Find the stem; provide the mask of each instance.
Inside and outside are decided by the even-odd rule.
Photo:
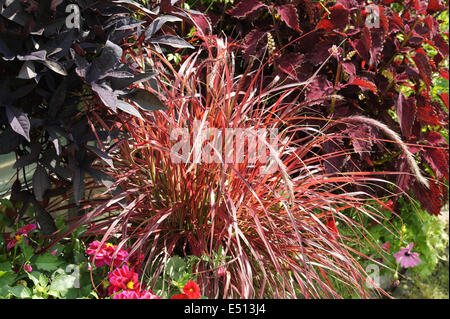
[[[342,69],[342,65],[339,61],[336,73],[335,81],[334,86],[335,88],[338,85]],[[333,97],[331,101],[330,114],[334,113],[335,107],[336,98]]]

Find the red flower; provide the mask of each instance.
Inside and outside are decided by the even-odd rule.
[[[172,296],[171,299],[190,299],[188,295],[183,293],[181,294],[177,294]]]
[[[108,274],[108,278],[111,284],[108,288],[109,295],[110,294],[116,293],[122,290],[127,290],[139,292],[141,287],[138,278],[138,274],[131,270],[129,268],[126,264],[121,267]]]
[[[189,280],[183,288],[183,292],[187,295],[189,299],[199,299],[201,296],[200,288],[199,287],[196,282],[195,282],[191,280],[190,282]]]

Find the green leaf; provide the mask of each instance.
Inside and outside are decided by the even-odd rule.
[[[44,253],[46,254],[39,255],[36,260],[35,263],[38,269],[46,271],[52,271],[58,268],[58,267],[61,263],[61,262],[57,257],[52,255],[48,253]]]
[[[21,299],[27,298],[31,298],[32,294],[31,290],[27,287],[20,285],[12,287],[9,289],[10,293],[19,298],[23,298]]]
[[[16,279],[16,275],[14,273],[10,272],[0,272],[0,287],[5,286],[12,284],[15,280]]]
[[[50,288],[48,294],[56,297],[63,298],[65,297],[68,292],[70,288],[74,288],[74,285],[77,278],[74,276],[72,276],[64,274],[60,274],[54,278],[50,286]]]
[[[186,269],[186,264],[185,260],[178,256],[173,256],[167,261],[166,268],[166,272],[169,277],[174,281],[178,281],[182,278],[184,274],[184,270]]]
[[[12,267],[11,268],[11,263],[8,261],[0,263],[0,271],[5,272],[11,271]]]
[[[29,261],[34,254],[34,249],[30,246],[24,241],[21,246],[23,255],[24,255],[26,261]]]

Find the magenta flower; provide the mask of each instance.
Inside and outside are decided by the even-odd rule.
[[[413,241],[405,248],[403,248],[398,252],[394,254],[397,263],[400,263],[401,266],[405,268],[414,267],[421,262],[420,258],[418,257],[418,253],[412,252],[411,251],[414,245]]]
[[[92,263],[93,259],[96,267],[100,267],[104,264],[109,266],[113,263],[113,267],[117,267],[128,257],[128,253],[124,250],[119,250],[113,261],[113,256],[116,250],[116,246],[109,243],[105,243],[100,246],[100,241],[95,241],[90,243],[88,249],[87,247],[86,253],[91,256],[90,260]],[[95,253],[99,247],[101,248],[99,250],[96,256]]]
[[[141,287],[138,278],[138,274],[136,273],[126,265],[124,265],[120,268],[117,268],[112,272],[108,274],[108,278],[111,284],[108,288],[110,294],[116,293],[122,290],[126,290],[135,291],[139,292]]]
[[[133,291],[125,290],[113,296],[113,299],[140,299],[139,296],[139,294],[135,291]]]
[[[10,234],[4,234],[4,238],[6,242],[7,246],[7,251],[14,247],[19,243],[20,243],[23,237],[27,237],[29,232],[37,228],[35,224],[30,224],[23,227],[18,230],[17,231],[12,238],[11,238]]]
[[[135,291],[125,290],[113,296],[113,299],[162,299],[158,296],[154,295],[151,291],[147,291],[137,292]]]
[[[27,272],[31,272],[32,270],[32,268],[30,264],[29,263],[25,263],[23,266],[24,270]]]

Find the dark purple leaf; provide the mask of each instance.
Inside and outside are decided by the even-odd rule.
[[[60,108],[63,104],[65,100],[67,88],[67,81],[63,80],[53,94],[51,100],[50,98],[49,107],[49,112],[48,110],[49,117],[54,118],[59,110]]]
[[[35,212],[35,218],[38,226],[44,235],[50,235],[54,233],[57,229],[53,218],[36,200],[32,200]]]
[[[90,150],[106,163],[112,168],[114,168],[114,166],[112,158],[107,154],[101,150],[96,147],[92,146],[85,146]]]
[[[449,45],[447,42],[440,33],[439,33],[435,35],[432,40],[433,41],[435,46],[444,57],[449,55]]]
[[[117,107],[117,96],[109,86],[105,83],[98,84],[94,82],[93,84],[92,82],[92,90],[97,93],[99,97],[106,106],[110,108],[115,112]]]
[[[156,18],[155,20],[152,21],[152,22],[145,31],[145,40],[149,39],[160,30],[163,25],[168,22],[179,22],[183,20],[179,18],[174,16],[167,15]]]
[[[122,57],[123,51],[121,47],[108,40],[105,45],[99,57],[94,60],[90,66],[86,74],[86,81],[89,83],[96,81],[103,75],[113,70],[119,66]],[[79,62],[82,66],[83,66],[83,62]]]
[[[68,75],[63,65],[58,62],[50,60],[47,60],[43,61],[39,61],[49,68],[51,70],[61,75],[66,76]]]
[[[33,175],[32,181],[33,185],[33,191],[35,196],[38,201],[43,201],[45,192],[49,189],[51,188],[50,180],[48,175],[46,171],[42,166],[38,164],[36,169]]]
[[[168,36],[163,36],[155,38],[151,38],[149,41],[150,43],[162,45],[167,45],[171,46],[175,48],[188,48],[192,49],[195,48],[183,39],[177,36],[167,35]]]
[[[81,168],[77,167],[76,166],[72,181],[74,190],[74,200],[77,205],[79,205],[81,200],[84,198],[85,187],[84,182],[84,177],[85,173],[84,172]]]
[[[18,147],[21,142],[23,138],[15,132],[10,128],[8,127],[6,130],[1,133],[0,134],[0,154],[7,154],[13,151]]]
[[[143,119],[141,115],[138,110],[135,109],[135,107],[125,101],[119,100],[117,102],[117,108],[127,113],[137,117],[141,119]]]
[[[4,42],[2,38],[0,38],[0,55],[3,55],[3,59],[7,61],[15,59],[14,58],[14,54],[9,48],[5,42]]]
[[[123,96],[128,99],[144,110],[151,111],[162,110],[166,109],[165,105],[161,101],[156,95],[145,89],[138,88],[129,94]]]
[[[17,56],[17,59],[21,61],[44,61],[46,60],[47,52],[46,50],[39,50],[41,51],[36,51],[24,56],[20,55]]]
[[[20,110],[12,106],[7,106],[6,108],[6,112],[9,123],[11,127],[15,132],[24,137],[29,141],[30,141],[29,130],[30,132],[30,122],[27,116]]]
[[[155,72],[148,72],[146,73],[141,73],[137,74],[130,78],[110,78],[109,80],[111,84],[112,89],[115,90],[124,89],[129,87],[130,86],[138,83],[145,82],[156,76],[158,74]]]

